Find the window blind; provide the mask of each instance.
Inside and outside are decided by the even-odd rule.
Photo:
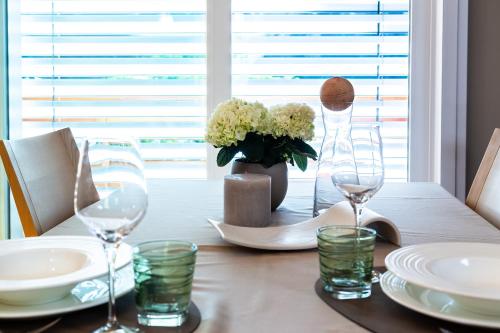
[[[332,75],[347,77],[354,85],[356,96],[353,112],[353,121],[381,121],[381,133],[383,138],[386,179],[390,181],[406,181],[408,161],[408,68],[409,46],[409,0],[254,0],[232,0],[232,94],[250,100],[259,100],[268,105],[291,102],[307,102],[317,111],[316,123],[317,135],[312,145],[319,151],[322,133],[321,112],[319,101],[320,85]],[[305,175],[294,167],[290,169],[292,177],[314,177],[315,167],[311,163]]]
[[[203,139],[206,121],[206,0],[22,0],[19,4],[22,105],[20,111],[22,136],[30,136],[69,126],[77,137],[91,135],[110,136],[127,135],[138,138],[147,164],[147,176],[206,178],[206,145]],[[407,180],[408,148],[408,88],[409,0],[232,0],[232,95],[252,100],[259,100],[269,105],[296,101],[309,103],[320,114],[318,93],[321,83],[332,75],[347,77],[354,83],[357,95],[354,111],[355,120],[376,120],[382,123],[386,176],[388,180],[403,181]],[[314,166],[310,165],[306,174],[292,167],[290,177],[314,177]],[[317,136],[312,144],[319,150],[322,125],[319,115],[316,119]]]
[[[90,136],[130,136],[137,138],[147,165],[148,176],[193,177],[206,177],[206,150],[203,138],[206,121],[206,5],[204,0],[20,0],[22,101],[22,136],[30,136],[69,126],[77,137]]]

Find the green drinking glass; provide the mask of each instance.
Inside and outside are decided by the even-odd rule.
[[[187,319],[192,287],[192,283],[195,267],[197,247],[194,243],[179,241],[152,241],[137,245],[134,249],[133,258],[135,281],[135,295],[139,324],[147,326],[157,326],[174,327],[181,326]]]
[[[351,299],[366,298],[371,295],[371,291],[373,260],[376,232],[372,229],[360,227],[348,226],[326,226],[318,229],[317,234],[320,268],[320,275],[324,290],[329,293],[336,299]]]

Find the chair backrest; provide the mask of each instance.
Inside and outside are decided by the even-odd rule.
[[[500,228],[500,154],[498,154],[500,147],[500,129],[496,128],[491,138],[478,170],[476,174],[466,200],[466,204],[480,215],[498,228]]]
[[[0,141],[0,154],[15,201],[25,236],[38,236],[72,216],[74,212],[74,192],[79,155],[78,149],[70,129],[65,128],[54,132],[34,137],[9,141],[5,140]],[[97,201],[99,197],[95,188],[89,188],[85,196],[85,206]],[[90,169],[85,174],[91,178]]]

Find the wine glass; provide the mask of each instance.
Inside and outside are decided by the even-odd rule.
[[[353,124],[349,130],[338,130],[333,149],[332,178],[333,185],[349,200],[354,212],[356,225],[359,228],[361,223],[360,219],[363,208],[367,201],[377,193],[384,183],[384,167],[382,151],[382,142],[380,134],[380,126],[377,124]],[[372,282],[378,282],[380,273],[373,270],[373,277]]]
[[[108,307],[108,319],[106,324],[94,332],[138,332],[138,329],[123,326],[118,323],[115,308],[115,296],[114,283],[116,254],[121,242],[144,217],[147,207],[147,193],[143,170],[143,163],[135,144],[133,140],[119,139],[89,139],[84,141],[81,147],[74,196],[74,209],[76,214],[94,235],[98,237],[103,243],[108,265],[109,302]]]

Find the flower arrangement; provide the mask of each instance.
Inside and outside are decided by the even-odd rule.
[[[298,166],[302,171],[306,170],[308,158],[317,160],[317,153],[306,141],[312,140],[314,133],[314,112],[307,104],[292,103],[274,106],[268,109],[258,102],[251,103],[238,98],[233,98],[222,103],[217,106],[208,123],[206,140],[216,148],[221,148],[217,156],[217,166],[223,166],[229,163],[237,153],[241,152],[243,156],[240,160],[244,162],[255,163],[261,163],[264,167],[268,168],[278,163],[285,162]]]

